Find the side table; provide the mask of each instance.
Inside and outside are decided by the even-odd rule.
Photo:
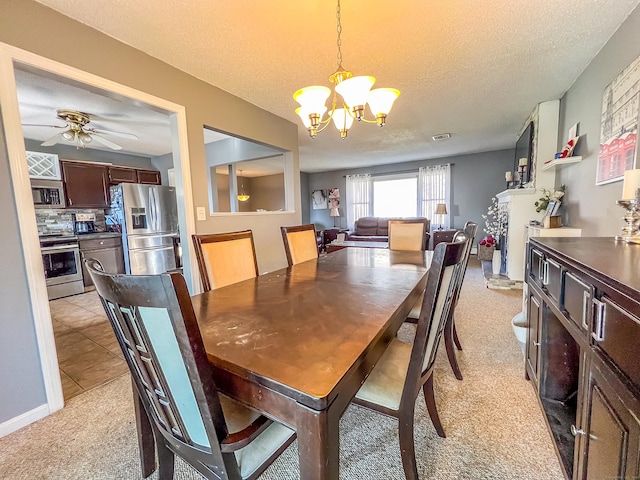
[[[453,238],[458,230],[454,229],[449,229],[445,230],[432,230],[432,250],[434,250],[436,246],[440,243],[444,242],[449,243],[453,241]]]
[[[332,242],[337,239],[338,232],[339,233],[345,233],[345,236],[349,231],[348,229],[332,228],[330,229],[325,229],[324,232],[324,245],[326,250],[326,246]]]

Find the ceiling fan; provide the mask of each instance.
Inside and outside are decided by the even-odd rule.
[[[121,150],[122,146],[117,144],[106,138],[102,135],[108,135],[135,140],[139,139],[136,135],[128,133],[86,127],[90,122],[90,115],[83,112],[72,110],[61,109],[57,111],[57,117],[67,123],[63,126],[53,125],[29,124],[23,124],[23,126],[40,127],[49,127],[59,129],[64,129],[64,131],[57,133],[42,143],[41,146],[51,146],[64,141],[75,144],[77,148],[84,148],[93,140],[114,150]]]

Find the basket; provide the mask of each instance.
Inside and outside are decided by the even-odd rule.
[[[477,254],[479,260],[491,261],[493,257],[493,252],[495,251],[495,247],[493,244],[492,246],[478,245]]]

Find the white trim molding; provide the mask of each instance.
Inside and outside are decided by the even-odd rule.
[[[0,438],[10,434],[30,424],[47,416],[51,413],[47,404],[44,404],[33,409],[0,424]]]
[[[190,235],[195,233],[195,224],[187,133],[186,112],[183,106],[52,60],[0,42],[0,100],[15,201],[25,260],[25,268],[47,402],[44,406],[23,414],[0,425],[0,434],[4,425],[20,428],[63,407],[64,402],[45,280],[42,271],[42,261],[31,191],[15,81],[14,64],[19,63],[96,87],[146,104],[150,108],[171,115],[174,166],[176,171],[179,216],[182,245],[190,245]],[[189,285],[198,285],[199,281],[195,261],[190,248],[185,250],[185,276]]]

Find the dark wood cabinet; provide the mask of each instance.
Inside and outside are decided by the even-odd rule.
[[[640,246],[614,242],[612,238],[540,238],[531,240],[528,250],[527,281],[528,334],[525,370],[536,390],[566,476],[573,479],[640,478],[640,363],[637,359],[637,347],[640,343],[640,271],[632,266],[640,264]]]
[[[108,173],[108,167],[103,165],[79,162],[61,161],[61,166],[67,203],[67,207],[78,208],[105,208],[109,206]]]
[[[526,369],[527,375],[532,381],[537,390],[538,384],[538,355],[540,343],[540,335],[541,303],[540,295],[535,290],[531,289],[528,294],[527,310],[528,316],[527,342],[526,353]]]
[[[158,185],[161,185],[161,176],[159,171],[140,169],[125,167],[109,167],[109,180],[110,184],[129,183],[134,183]]]
[[[130,168],[113,167],[109,167],[109,180],[111,184],[128,183],[138,183],[137,173],[136,169]]]
[[[137,183],[143,184],[147,184],[160,185],[161,183],[161,177],[159,171],[147,170],[137,170]]]

